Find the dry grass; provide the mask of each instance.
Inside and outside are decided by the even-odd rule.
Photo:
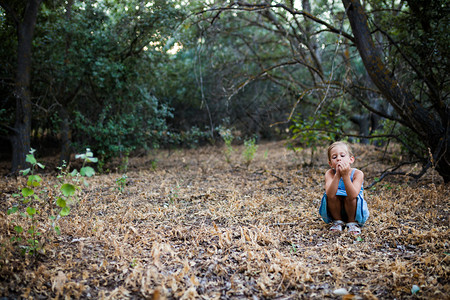
[[[238,150],[233,158],[234,167],[226,163],[221,148],[211,147],[172,153],[161,151],[148,158],[131,159],[127,185],[122,194],[118,191],[115,181],[121,174],[99,175],[90,180],[90,187],[84,190],[78,205],[61,223],[62,234],[44,245],[45,253],[36,258],[20,255],[9,240],[13,232],[11,222],[16,216],[6,216],[6,209],[12,205],[12,195],[23,183],[22,179],[5,178],[1,183],[0,229],[1,233],[0,264],[0,295],[13,298],[38,298],[171,299],[219,299],[234,298],[269,299],[335,298],[352,299],[449,299],[449,186],[438,181],[438,176],[431,172],[418,183],[408,183],[405,178],[395,178],[381,183],[365,193],[371,215],[359,239],[344,233],[331,233],[318,215],[319,202],[323,192],[323,175],[327,167],[323,157],[312,167],[303,167],[303,155],[291,153],[279,143],[260,144],[255,160],[248,170],[242,166]],[[359,146],[355,150],[357,157],[356,167],[363,168],[368,184],[384,166],[378,161],[382,154],[377,149]],[[349,292],[341,297],[334,293],[343,287]],[[157,158],[157,169],[152,171],[150,160]],[[411,289],[414,284],[421,290],[413,296]],[[45,176],[49,182],[55,176]]]

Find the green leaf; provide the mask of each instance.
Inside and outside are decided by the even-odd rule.
[[[33,154],[30,154],[26,155],[26,162],[31,163],[29,164],[35,165],[37,162]]]
[[[70,212],[70,208],[67,206],[63,208],[62,209],[59,214],[60,214],[61,217],[67,216]]]
[[[69,197],[74,195],[75,193],[76,188],[75,185],[69,184],[70,183],[66,183],[61,186],[61,190],[64,196]]]
[[[36,164],[42,169],[46,168],[45,167],[43,164],[39,163]]]
[[[38,244],[40,242],[38,240],[32,239],[28,239],[27,242],[31,245],[33,246]]]
[[[27,207],[27,208],[26,210],[29,215],[32,216],[35,214],[36,214],[36,209],[32,207]]]
[[[92,157],[88,157],[86,161],[88,162],[97,163],[98,162],[98,158]]]
[[[35,187],[40,186],[40,181],[41,183],[42,179],[39,175],[30,175],[28,178],[27,184],[28,186],[32,186]]]
[[[7,214],[9,215],[14,213],[18,211],[18,207],[14,206],[16,207],[13,207],[7,210]]]
[[[56,225],[54,229],[57,234],[57,235],[61,235],[61,232],[59,227],[57,226]]]
[[[77,169],[75,169],[69,174],[73,177],[77,176],[78,173]]]
[[[83,183],[86,187],[89,187],[89,184],[84,178]]]
[[[56,218],[56,216],[50,216],[49,219],[51,220],[55,220]]]
[[[22,173],[23,177],[24,176],[28,175],[31,170],[32,169],[28,168],[24,170],[19,171]]]
[[[66,207],[66,202],[63,198],[59,197],[56,202],[57,205],[62,208]]]
[[[93,177],[91,176],[95,175],[95,170],[91,167],[88,166],[86,167],[81,168],[80,173],[82,176]]]
[[[22,233],[23,232],[23,228],[20,226],[14,226],[14,230],[18,233]]]
[[[26,197],[30,196],[34,194],[34,191],[31,189],[26,187],[22,189],[22,194],[25,198]]]

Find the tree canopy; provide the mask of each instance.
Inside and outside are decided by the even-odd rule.
[[[2,99],[0,110],[1,135],[11,140],[14,171],[24,164],[24,156],[32,145],[39,146],[44,139],[53,140],[61,149],[61,159],[67,160],[71,151],[89,146],[104,160],[136,150],[164,146],[195,145],[203,141],[214,141],[219,127],[233,128],[244,137],[279,138],[294,137],[292,144],[307,145],[320,141],[348,137],[363,142],[379,143],[394,138],[412,156],[411,161],[420,161],[425,168],[435,167],[446,181],[450,181],[449,135],[449,4],[444,0],[420,1],[333,1],[317,0],[287,1],[121,1],[27,1],[23,3],[0,0],[0,32],[4,46],[0,51],[2,66],[0,88]],[[28,35],[20,35],[20,28],[28,28]]]

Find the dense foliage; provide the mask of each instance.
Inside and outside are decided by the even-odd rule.
[[[72,140],[79,148],[89,144],[102,159],[125,154],[137,148],[149,149],[158,145],[166,128],[166,118],[171,115],[168,105],[157,98],[154,92],[159,80],[161,64],[167,60],[167,55],[157,48],[148,46],[163,44],[169,37],[179,15],[171,2],[159,1],[152,5],[129,1],[125,4],[113,1],[78,3],[73,5],[71,15],[64,18],[57,18],[63,13],[42,9],[43,23],[49,26],[41,28],[43,34],[35,40],[43,45],[36,54],[42,60],[48,60],[48,64],[42,65],[42,69],[34,69],[42,79],[35,93],[44,90],[48,91],[44,101],[49,101],[46,106],[52,106],[58,113],[63,109],[67,111],[67,115],[59,113],[54,119],[59,118],[57,125],[66,117],[71,124]],[[53,110],[45,113],[53,115]],[[57,19],[49,23],[49,19]]]
[[[372,81],[358,51],[343,2],[318,0],[268,2],[186,1],[171,0],[145,1],[72,1],[43,1],[40,7],[33,40],[32,80],[30,87],[32,106],[32,133],[34,148],[44,147],[43,141],[54,140],[62,149],[62,158],[67,159],[69,153],[89,145],[103,161],[118,156],[126,156],[135,149],[149,149],[160,146],[194,146],[206,141],[213,142],[219,136],[219,128],[231,128],[241,141],[255,135],[259,138],[291,137],[293,147],[314,146],[327,143],[332,139],[348,136],[365,143],[372,141],[379,143],[393,137],[425,165],[430,162],[429,147],[438,159],[443,155],[423,139],[422,133],[392,106],[383,93]],[[416,103],[442,120],[440,126],[448,129],[448,62],[449,8],[445,1],[387,1],[372,0],[363,2],[376,51],[380,51],[387,69],[411,92]],[[8,4],[21,14],[24,8],[13,1],[0,1],[0,34],[4,45],[1,49],[0,93],[2,97],[0,109],[1,135],[6,138],[14,135],[15,108],[14,83],[16,38],[13,18],[6,8]],[[321,116],[330,116],[330,120],[324,120]],[[339,132],[329,134],[337,127]]]

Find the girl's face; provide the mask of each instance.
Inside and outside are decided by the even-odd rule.
[[[354,161],[354,157],[349,155],[347,147],[344,145],[337,145],[331,149],[330,154],[329,160],[329,164],[332,169],[336,170],[336,166],[341,163],[343,163],[352,164]]]

